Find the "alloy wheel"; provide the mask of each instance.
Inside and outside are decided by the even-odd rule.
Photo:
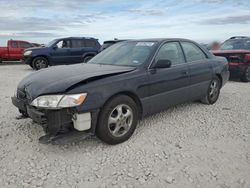
[[[111,134],[115,137],[121,137],[127,133],[130,129],[133,122],[133,112],[131,108],[127,105],[123,104],[120,104],[114,108],[110,114],[108,121],[108,127]]]
[[[44,68],[46,68],[47,64],[47,62],[46,61],[42,59],[38,59],[35,63],[36,67],[38,70]]]
[[[210,85],[209,94],[209,96],[211,100],[216,100],[217,96],[218,98],[219,92],[219,86],[220,88],[219,83],[217,80],[213,80]]]

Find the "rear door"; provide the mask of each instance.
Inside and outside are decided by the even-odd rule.
[[[161,110],[173,105],[184,102],[188,99],[187,94],[189,83],[189,76],[187,63],[185,61],[183,53],[179,42],[167,42],[161,46],[154,60],[155,64],[159,60],[169,60],[172,64],[170,68],[151,68],[149,72],[150,87],[150,95],[149,99],[148,104],[150,104],[151,114]]]
[[[71,43],[70,39],[62,39],[55,44],[55,48],[51,49],[51,51],[50,53],[52,62],[51,63],[55,65],[67,64],[71,64],[72,59],[71,56]]]
[[[181,43],[189,69],[190,79],[189,95],[190,99],[197,99],[205,95],[209,86],[209,84],[212,78],[213,74],[212,64],[211,64],[209,59],[207,56],[199,46],[194,43],[185,41],[181,42]]]
[[[97,42],[93,39],[85,39],[84,42],[84,47],[85,45],[84,52],[85,53],[96,52],[97,53],[98,52],[97,47]]]
[[[85,44],[83,39],[72,39],[71,42],[72,46],[71,44],[71,51],[72,61],[70,62],[75,63],[79,63],[83,62],[83,56],[84,52]]]

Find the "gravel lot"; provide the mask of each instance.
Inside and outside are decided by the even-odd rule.
[[[76,143],[72,143],[64,145],[44,145],[38,143],[38,138],[44,134],[41,127],[34,123],[30,119],[18,120],[14,119],[18,114],[17,110],[11,103],[10,98],[13,94],[18,82],[32,71],[27,65],[6,65],[0,67],[0,178],[0,187],[95,187],[173,187],[185,188],[190,187],[213,187],[220,187],[224,188],[235,187],[250,187],[250,83],[231,81],[222,89],[220,98],[216,104],[210,106],[197,103],[190,103],[171,108],[163,112],[147,118],[140,122],[135,133],[129,141],[116,146],[111,146],[104,144],[95,137]]]

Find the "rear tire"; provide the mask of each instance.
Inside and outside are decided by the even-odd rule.
[[[44,57],[36,57],[32,62],[32,68],[36,70],[41,70],[39,69],[47,68],[49,64],[48,60]]]
[[[247,66],[244,72],[242,78],[241,76],[241,81],[246,82],[250,82],[250,66]]]
[[[92,56],[87,56],[85,57],[83,62],[86,63],[94,57]]]
[[[103,107],[100,113],[96,130],[96,134],[98,138],[105,142],[105,143],[113,145],[121,143],[129,139],[132,135],[136,128],[138,121],[138,109],[136,104],[133,99],[125,95],[118,95],[107,102]]]
[[[210,104],[214,104],[218,99],[220,94],[221,84],[221,82],[219,78],[217,76],[213,78],[209,85],[209,86],[206,96],[202,99],[201,100],[202,103],[212,105]]]

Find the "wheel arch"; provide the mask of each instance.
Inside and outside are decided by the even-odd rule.
[[[220,86],[221,88],[223,83],[223,79],[221,75],[222,74],[217,73],[216,76],[219,78],[220,82]]]
[[[82,55],[83,59],[87,57],[87,56],[91,56],[93,57],[98,54],[95,52],[87,52]]]
[[[103,105],[104,107],[104,105],[115,97],[121,95],[125,95],[131,98],[136,104],[137,105],[139,114],[137,115],[139,115],[139,119],[141,119],[142,118],[143,110],[142,104],[140,99],[134,92],[130,91],[123,91],[116,93],[112,95],[107,99]]]
[[[40,57],[46,58],[48,62],[48,65],[52,65],[50,64],[50,60],[48,56],[46,55],[39,55],[32,57],[31,64],[32,64],[35,58]]]

